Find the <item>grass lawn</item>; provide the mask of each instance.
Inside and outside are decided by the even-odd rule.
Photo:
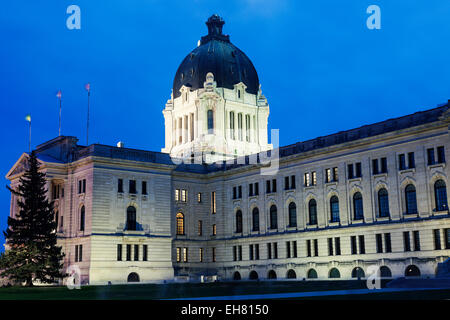
[[[104,286],[84,286],[79,290],[70,290],[66,287],[34,287],[30,288],[18,287],[0,288],[0,300],[103,300],[125,300],[160,299],[238,295],[318,291],[364,289],[366,288],[366,281],[351,280],[353,281],[266,281],[254,282],[248,281],[204,283],[141,284]],[[369,295],[333,296],[302,299],[450,299],[450,290],[434,290],[425,292],[373,293]]]

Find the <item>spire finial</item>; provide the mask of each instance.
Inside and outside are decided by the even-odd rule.
[[[213,14],[206,22],[206,24],[208,28],[208,35],[205,36],[201,38],[200,45],[205,43],[213,39],[216,39],[224,41],[229,42],[229,36],[227,35],[222,34],[222,30],[223,26],[225,23],[223,19],[217,14]]]

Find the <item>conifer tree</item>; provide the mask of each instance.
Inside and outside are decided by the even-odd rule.
[[[65,276],[61,271],[63,267],[62,260],[64,256],[62,248],[57,246],[55,214],[52,202],[47,199],[45,184],[45,174],[39,171],[39,165],[34,150],[28,158],[28,168],[20,180],[18,190],[8,189],[18,196],[19,213],[14,217],[8,217],[8,227],[4,233],[6,240],[6,251],[0,256],[0,275],[6,277],[15,282],[24,283],[28,286],[32,286],[34,281],[39,281],[43,283],[53,283],[58,279]]]

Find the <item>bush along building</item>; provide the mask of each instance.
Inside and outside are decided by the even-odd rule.
[[[82,283],[97,284],[160,281],[182,278],[197,280],[202,276],[215,276],[224,280],[269,279],[346,279],[367,277],[369,266],[377,266],[381,277],[435,276],[438,265],[450,256],[450,222],[447,191],[449,170],[447,166],[450,116],[449,102],[436,108],[278,148],[268,143],[269,102],[262,93],[257,73],[249,58],[222,33],[223,19],[214,15],[207,20],[208,33],[182,62],[175,76],[172,93],[163,110],[166,138],[162,153],[97,144],[79,146],[77,137],[61,136],[37,146],[36,154],[47,179],[48,196],[56,209],[58,243],[65,253],[64,266],[76,265],[80,267]],[[278,169],[271,175],[261,174],[262,164],[251,160],[260,158],[268,153],[278,154]],[[28,156],[25,152],[7,174],[12,189],[16,189]],[[17,215],[17,200],[12,193],[10,216]]]

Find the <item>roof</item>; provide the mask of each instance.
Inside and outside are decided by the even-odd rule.
[[[212,15],[206,23],[208,27],[208,34],[202,38],[199,46],[186,56],[180,65],[176,73],[173,83],[173,98],[181,96],[180,90],[182,86],[189,87],[192,91],[203,87],[207,73],[212,72],[218,88],[223,88],[234,89],[234,85],[241,82],[245,84],[247,92],[256,95],[259,89],[259,79],[256,71],[250,59],[239,49],[230,42],[229,35],[222,35],[222,27],[225,22],[218,15]]]

